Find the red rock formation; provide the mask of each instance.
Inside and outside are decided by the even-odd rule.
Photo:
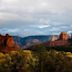
[[[69,35],[65,32],[61,32],[60,37],[59,35],[59,39],[51,41],[44,43],[45,46],[68,46],[72,44],[67,40],[69,39]]]
[[[56,41],[50,42],[50,46],[69,46],[71,44],[67,41],[61,40]]]
[[[69,41],[59,40],[55,41],[52,41],[43,43],[44,46],[49,47],[62,46],[70,46],[71,44]]]
[[[66,32],[61,32],[60,36],[59,37],[60,40],[68,40],[69,36]]]
[[[13,37],[9,37],[7,40],[7,45],[5,46],[10,47],[14,47],[15,45],[15,41],[14,43]]]
[[[0,51],[5,52],[13,51],[14,50],[18,50],[19,48],[19,47],[14,41],[13,37],[8,35],[7,33],[5,36],[0,35]]]

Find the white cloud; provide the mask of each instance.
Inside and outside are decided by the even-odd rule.
[[[0,29],[0,32],[5,33],[15,33],[19,32],[19,29],[12,29],[2,28],[4,29]]]
[[[7,32],[14,33],[19,32],[19,29],[8,29]]]
[[[51,25],[42,25],[38,26],[38,28],[46,28],[50,26]]]
[[[48,25],[50,21],[49,20],[44,18],[40,18],[39,23],[41,24]]]
[[[39,29],[36,31],[36,35],[39,30],[41,34],[40,28],[42,31],[44,31],[44,30],[41,29],[45,29],[45,31],[46,32],[51,31],[49,32],[55,31],[53,32],[57,31],[61,31],[61,29],[64,30],[66,29],[70,31],[72,30],[70,26],[72,26],[72,19],[71,21],[72,17],[72,0],[0,0],[0,28],[4,28],[5,27],[9,28],[9,30],[9,31],[7,30],[5,28],[5,30],[9,32],[10,31],[13,32],[13,31],[10,30],[11,28],[12,29],[11,25],[12,27],[12,25],[16,25],[16,27],[13,26],[14,29],[18,27],[20,27],[20,32],[24,29],[29,28],[30,31],[32,28],[34,29],[32,33],[35,33],[35,29]],[[30,34],[26,31],[25,30],[26,34]],[[11,22],[13,21],[19,21],[16,23],[17,22]],[[8,22],[8,21],[12,21],[10,22],[12,23]],[[2,20],[3,22],[3,23],[1,22]],[[41,32],[43,33],[45,33],[43,32]],[[7,25],[4,25],[5,24]],[[67,27],[68,26],[70,27]],[[49,31],[46,31],[47,30]]]
[[[46,2],[41,2],[40,6],[41,5],[43,7],[47,7],[48,5],[48,3]]]
[[[34,11],[40,12],[38,11],[42,12],[40,11],[51,11],[58,12],[56,11],[61,12],[66,9],[72,9],[72,0],[35,0],[37,1],[33,0],[1,0],[2,2],[1,1],[1,6],[0,7],[2,7],[6,9],[10,9],[10,8],[14,10],[18,9],[22,10],[21,9],[25,10],[23,9],[29,9],[26,11],[30,11],[31,9],[31,12]]]
[[[56,27],[52,27],[49,31],[54,31],[52,32],[56,31],[60,31],[60,28]]]
[[[22,13],[22,15],[26,13],[29,15],[31,13],[32,13],[32,17],[34,13],[39,12],[43,12],[43,13],[51,11],[49,12],[55,12],[60,13],[58,12],[63,12],[67,9],[72,9],[72,3],[71,5],[72,1],[72,0],[35,0],[37,1],[31,0],[1,0],[0,9],[1,10],[3,11],[4,9],[5,12],[8,11],[12,13],[13,11],[13,15],[15,13]],[[12,16],[10,17],[9,18],[9,19],[13,17]]]
[[[62,26],[59,28],[67,29],[69,27],[67,26]]]
[[[2,0],[2,2],[7,3],[15,3],[19,1],[20,0]]]
[[[0,20],[13,20],[19,18],[19,16],[15,14],[12,13],[0,12]]]

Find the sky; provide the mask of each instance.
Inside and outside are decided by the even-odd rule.
[[[0,0],[0,33],[3,34],[9,33],[11,35],[25,36],[36,35],[45,35],[54,34],[58,34],[63,31],[65,31],[69,33],[72,33],[72,0]]]

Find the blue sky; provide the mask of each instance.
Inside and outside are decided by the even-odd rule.
[[[10,33],[8,34],[15,35],[23,36],[36,35],[43,35],[54,34],[58,34],[63,31],[65,31],[69,33],[72,33],[72,0],[0,0],[0,33],[3,34]]]

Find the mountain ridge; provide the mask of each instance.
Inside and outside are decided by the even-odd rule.
[[[27,42],[31,42],[32,40],[37,39],[42,42],[50,41],[51,40],[51,36],[53,35],[35,35],[33,36],[22,37],[18,36],[13,36],[15,42],[19,44],[20,46],[24,46]]]

